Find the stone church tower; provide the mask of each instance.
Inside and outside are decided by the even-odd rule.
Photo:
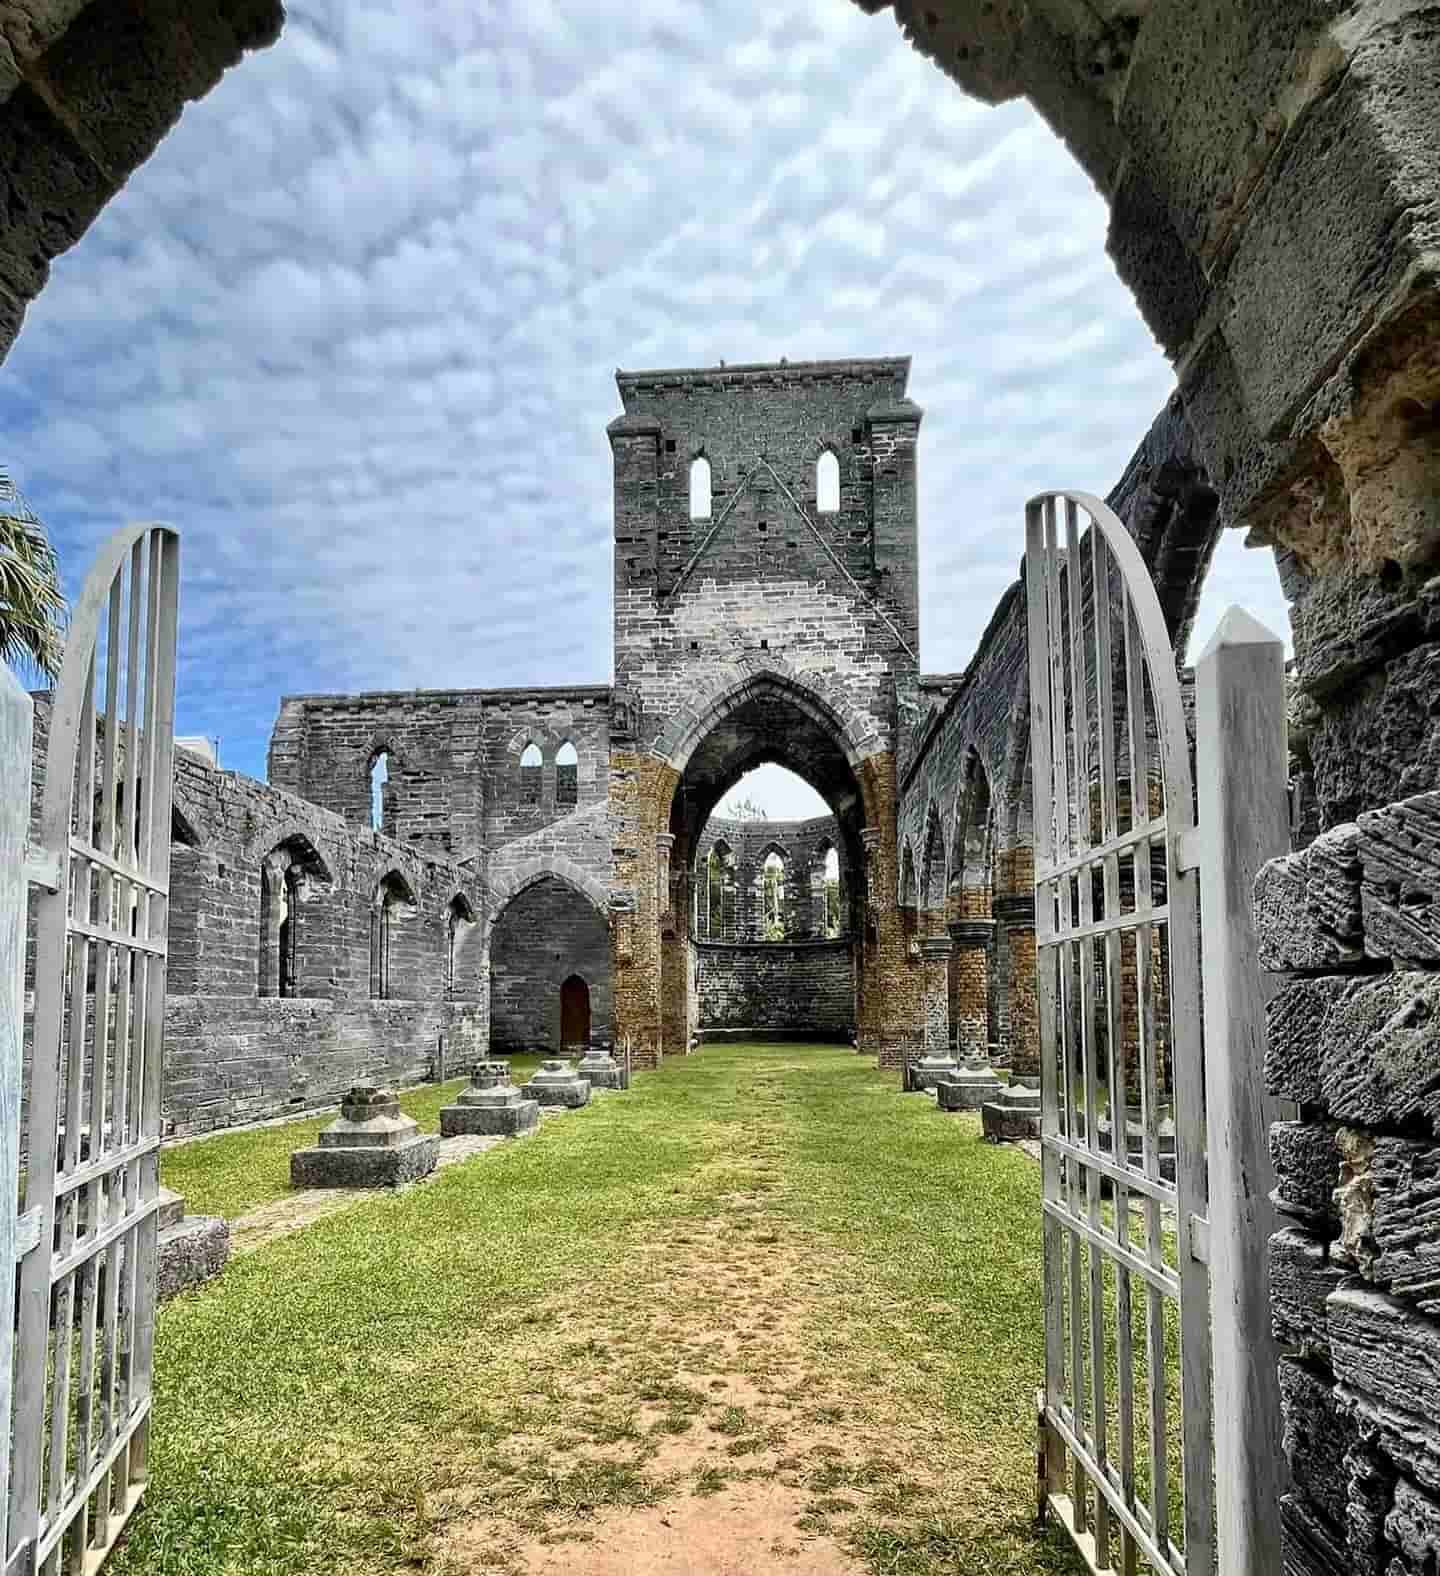
[[[918,679],[916,444],[922,411],[906,397],[908,358],[888,358],[616,374],[624,412],[608,428],[614,459],[614,681],[610,741],[616,1038],[644,1062],[686,1047],[695,1022],[688,929],[694,851],[711,809],[745,772],[769,760],[794,770],[825,798],[836,817],[851,872],[857,1032],[860,1050],[897,1062],[919,1048],[919,1014],[905,960],[911,943],[899,911],[895,831],[897,697],[912,694]]]

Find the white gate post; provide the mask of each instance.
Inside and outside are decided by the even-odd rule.
[[[26,855],[31,793],[33,702],[0,660],[0,1562],[10,1551],[3,1532],[9,1496],[14,1340],[14,1291],[19,1249],[17,1215],[22,1083],[26,902],[28,885]]]
[[[1207,1108],[1216,1475],[1219,1569],[1227,1576],[1267,1576],[1281,1569],[1279,1506],[1284,1471],[1277,1352],[1271,1329],[1267,1243],[1275,1228],[1268,1136],[1271,1115],[1262,1084],[1267,990],[1258,967],[1252,901],[1254,879],[1264,861],[1288,853],[1286,709],[1282,642],[1241,608],[1230,608],[1197,664],[1196,745]]]

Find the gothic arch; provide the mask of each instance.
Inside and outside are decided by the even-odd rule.
[[[488,889],[489,906],[492,919],[497,921],[506,907],[526,889],[547,878],[553,878],[572,888],[589,901],[599,916],[609,925],[609,894],[595,877],[564,855],[550,854],[527,860],[511,869],[496,871],[492,868]]]

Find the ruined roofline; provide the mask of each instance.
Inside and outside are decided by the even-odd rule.
[[[760,817],[745,819],[731,818],[712,813],[702,831],[702,840],[714,828],[733,829],[743,833],[746,828],[763,826],[769,829],[788,829],[800,835],[834,825],[838,827],[838,819],[833,812],[822,816],[805,818],[801,820]]]
[[[281,707],[291,702],[322,702],[332,704],[378,701],[403,701],[492,700],[511,704],[526,698],[578,697],[609,702],[615,690],[612,684],[592,685],[533,686],[479,689],[414,689],[394,691],[336,692],[303,692],[280,695]]]
[[[707,385],[763,379],[768,376],[782,375],[786,378],[822,379],[858,375],[869,377],[887,375],[896,381],[895,396],[904,396],[912,359],[907,355],[898,357],[748,363],[698,368],[669,368],[628,371],[616,368],[615,379],[623,399],[626,393],[661,385],[680,386]]]

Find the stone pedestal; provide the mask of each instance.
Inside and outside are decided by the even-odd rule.
[[[1041,1099],[1039,1090],[1012,1083],[998,1097],[981,1105],[983,1137],[988,1141],[997,1142],[1039,1138],[1041,1129]]]
[[[926,1091],[936,1088],[940,1081],[956,1074],[959,1065],[951,1047],[948,1007],[948,967],[952,949],[951,938],[947,935],[925,935],[917,943],[922,975],[924,1054],[910,1067],[909,1088],[913,1091]]]
[[[183,1291],[204,1283],[220,1273],[228,1258],[230,1238],[228,1223],[221,1217],[186,1215],[183,1199],[171,1190],[161,1187],[158,1220],[156,1283],[157,1301],[164,1301]]]
[[[524,1096],[542,1106],[581,1107],[589,1103],[592,1088],[588,1080],[580,1077],[568,1061],[561,1056],[551,1056],[542,1063],[541,1067],[523,1089]]]
[[[951,1111],[978,1110],[1002,1093],[1005,1087],[985,1060],[965,1063],[935,1085],[937,1102],[941,1109]]]
[[[630,1086],[626,1067],[602,1047],[587,1048],[576,1069],[576,1076],[589,1083],[592,1090],[624,1090]]]
[[[525,1098],[520,1088],[511,1082],[509,1061],[479,1061],[472,1066],[470,1086],[458,1093],[454,1104],[440,1108],[440,1133],[443,1138],[465,1135],[520,1136],[535,1131],[539,1121],[539,1105],[532,1099]]]
[[[291,1183],[298,1187],[394,1187],[423,1178],[436,1167],[438,1139],[420,1134],[416,1121],[403,1115],[394,1092],[369,1086],[353,1087],[342,1104],[340,1117],[320,1132],[318,1146],[291,1153]]]

